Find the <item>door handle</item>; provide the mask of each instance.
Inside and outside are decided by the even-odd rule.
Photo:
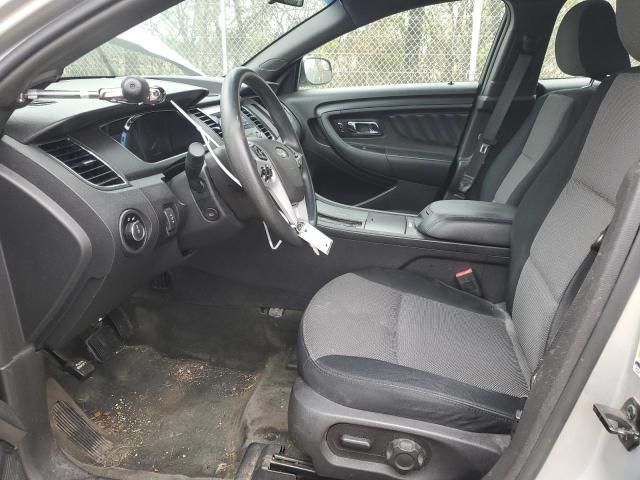
[[[372,136],[382,136],[382,129],[377,121],[347,121],[347,129],[349,133],[353,136],[361,137]]]

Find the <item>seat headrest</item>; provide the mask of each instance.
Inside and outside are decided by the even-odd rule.
[[[640,1],[636,0],[617,0],[617,23],[619,34],[625,47],[631,56],[633,56],[636,60],[640,60]]]
[[[615,11],[611,5],[604,0],[586,0],[573,7],[564,17],[559,27],[556,39],[556,59],[559,67],[564,73],[574,76],[583,76],[599,79],[611,74],[619,72],[630,67],[629,56],[618,34]],[[635,20],[640,18],[640,4],[639,0],[628,0],[627,3],[635,8],[636,13]],[[640,35],[636,35],[638,42],[638,53],[640,53]],[[619,6],[622,0],[618,0]]]

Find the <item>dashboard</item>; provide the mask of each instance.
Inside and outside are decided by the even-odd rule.
[[[172,79],[149,79],[150,84],[161,86],[167,93],[167,102],[155,107],[108,103],[97,100],[59,100],[33,103],[14,112],[0,141],[0,195],[6,205],[20,205],[1,218],[4,254],[15,288],[15,295],[25,337],[40,347],[62,349],[75,338],[83,335],[144,283],[184,261],[193,250],[237,233],[243,225],[218,191],[229,185],[214,185],[214,195],[205,199],[194,198],[181,174],[188,145],[201,140],[197,130],[168,103],[171,99],[182,107],[220,145],[224,144],[219,105],[220,80],[213,79],[189,83]],[[242,97],[242,124],[248,137],[278,138],[277,129],[260,103],[248,93]],[[51,89],[88,90],[119,85],[121,79],[84,79],[61,81]],[[220,180],[207,178],[212,184]]]
[[[171,159],[178,159],[185,154],[189,145],[194,142],[202,142],[201,138],[195,127],[183,118],[175,109],[135,114],[109,122],[101,127],[102,131],[120,144],[143,161],[150,163]],[[209,105],[190,109],[188,113],[195,119],[201,122],[214,132],[218,138],[222,139],[222,125],[219,105]],[[275,136],[249,107],[243,107],[243,113],[242,124],[248,137],[268,138],[273,139]],[[258,104],[253,104],[252,108],[259,108]]]
[[[200,141],[200,136],[194,126],[187,123],[184,118],[174,110],[165,110],[136,114],[121,118],[110,122],[102,126],[102,131],[143,161],[151,163],[178,157],[186,152],[189,145],[193,142]]]

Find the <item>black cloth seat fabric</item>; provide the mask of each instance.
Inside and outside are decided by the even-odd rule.
[[[557,150],[583,113],[586,106],[597,89],[597,84],[577,89],[568,89],[544,95],[537,99],[531,111],[516,133],[509,141],[490,164],[485,175],[483,176],[478,195],[469,199],[518,206],[526,192],[542,170],[554,156]]]
[[[512,255],[506,309],[431,280],[404,271],[372,270],[347,274],[333,280],[316,294],[303,316],[299,339],[299,372],[304,381],[318,393],[335,402],[348,407],[435,423],[473,432],[508,434],[521,401],[528,395],[530,379],[544,357],[548,341],[564,292],[589,251],[591,244],[610,222],[616,207],[616,193],[628,169],[638,161],[636,132],[640,129],[640,74],[632,70],[604,80],[586,108],[583,116],[524,197],[512,227]],[[603,0],[584,1],[576,11],[584,16],[584,8],[595,4],[603,22],[615,26],[613,9]]]
[[[318,293],[305,313],[300,332],[298,349],[300,373],[307,383],[323,396],[346,406],[438,423],[470,431],[505,433],[510,431],[516,410],[528,392],[528,383],[510,337],[509,315],[500,308],[488,302],[435,281],[404,271],[375,269],[338,277]]]

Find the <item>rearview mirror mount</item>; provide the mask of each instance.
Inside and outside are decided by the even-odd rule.
[[[278,3],[296,7],[302,7],[304,4],[304,0],[268,0],[268,4]]]

